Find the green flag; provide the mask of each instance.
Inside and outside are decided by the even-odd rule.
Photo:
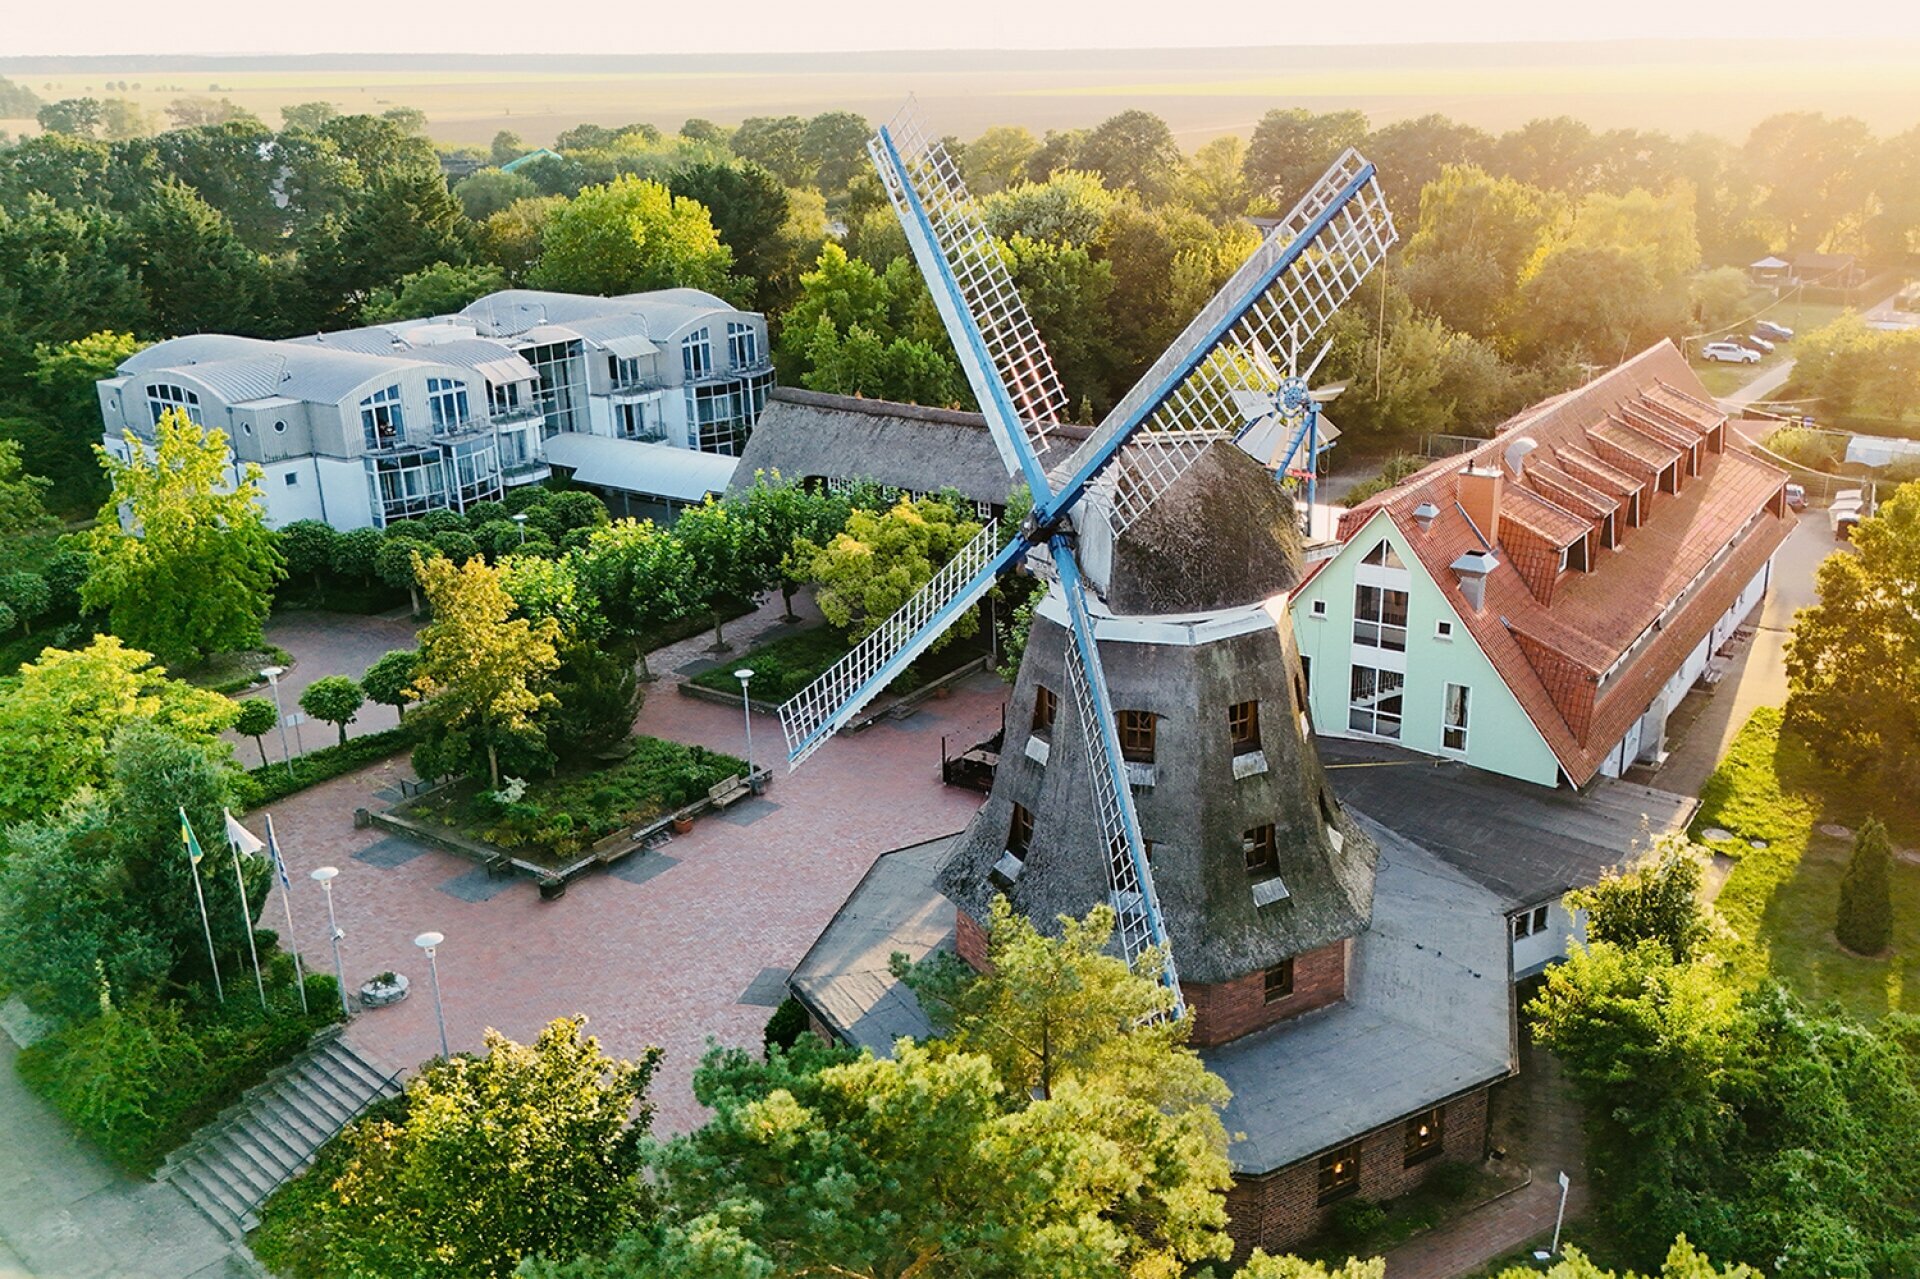
[[[182,806],[179,811],[181,823],[181,835],[183,846],[189,857],[191,863],[196,869],[204,854]]]

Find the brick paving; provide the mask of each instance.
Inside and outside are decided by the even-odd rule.
[[[596,873],[575,881],[558,901],[542,902],[532,882],[520,879],[483,901],[465,860],[432,849],[384,867],[355,857],[389,837],[379,829],[354,830],[353,808],[384,806],[372,793],[407,775],[403,757],[303,792],[271,807],[293,876],[297,942],[310,967],[329,969],[324,898],[306,872],[324,863],[340,867],[334,890],[349,985],[390,967],[414,978],[413,993],[403,1004],[358,1015],[347,1035],[356,1048],[391,1069],[412,1067],[437,1052],[438,1041],[425,961],[410,939],[428,929],[446,934],[439,961],[450,1041],[455,1051],[477,1049],[488,1026],[524,1041],[553,1017],[582,1011],[609,1051],[626,1056],[657,1044],[667,1053],[653,1088],[658,1132],[683,1132],[702,1121],[688,1083],[706,1041],[757,1046],[767,1017],[765,970],[790,971],[878,853],[961,829],[981,797],[939,783],[940,735],[957,751],[997,730],[1006,687],[981,674],[903,722],[887,721],[827,744],[798,773],[787,774],[777,718],[754,716],[754,748],[761,766],[779,759],[766,803],[750,824],[703,818],[659,852],[630,857],[618,874]],[[741,754],[745,729],[740,711],[676,694],[672,671],[706,655],[710,632],[651,655],[652,683],[637,731]],[[780,621],[777,600],[727,627],[736,654]],[[274,899],[262,921],[277,928],[282,916]]]
[[[390,650],[414,648],[419,623],[405,616],[404,608],[399,614],[372,616],[298,610],[273,616],[263,631],[266,641],[287,650],[294,662],[280,681],[280,706],[289,717],[299,713],[298,698],[310,683],[324,676],[342,674],[358,679],[373,662]],[[325,722],[312,721],[288,726],[287,743],[295,755],[337,742],[336,730]],[[348,729],[352,737],[397,726],[395,709],[368,701]],[[258,748],[252,740],[230,732],[226,736],[244,766],[251,767],[259,762]],[[270,762],[282,758],[278,728],[265,735],[266,756]],[[272,697],[272,691],[263,685],[240,696]]]

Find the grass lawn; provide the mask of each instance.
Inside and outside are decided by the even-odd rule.
[[[1920,1012],[1920,990],[1911,989],[1920,948],[1920,865],[1896,858],[1892,869],[1894,941],[1888,957],[1860,958],[1841,950],[1832,935],[1840,882],[1852,841],[1820,833],[1819,826],[1832,823],[1855,829],[1868,814],[1884,820],[1896,850],[1920,844],[1920,825],[1907,802],[1821,768],[1798,738],[1782,734],[1779,708],[1756,710],[1702,792],[1702,805],[1693,827],[1694,838],[1737,860],[1717,900],[1717,907],[1739,939],[1732,960],[1742,979],[1758,979],[1770,969],[1810,1001],[1838,1000],[1850,1013],[1869,1022],[1890,1011]],[[1733,839],[1708,842],[1701,833],[1715,827],[1729,831]]]
[[[649,737],[634,737],[627,757],[599,768],[566,770],[552,777],[529,781],[518,801],[502,804],[474,785],[463,785],[428,794],[407,807],[406,816],[438,825],[553,869],[576,860],[593,842],[624,827],[647,823],[705,796],[709,788],[734,774],[746,775],[745,761],[700,747]]]
[[[1850,309],[1834,304],[1788,301],[1769,306],[1767,293],[1758,292],[1744,314],[1766,310],[1755,319],[1767,319],[1795,330],[1796,339],[1776,344],[1775,352],[1766,355],[1756,364],[1739,365],[1705,361],[1697,358],[1692,362],[1696,372],[1709,392],[1718,397],[1729,396],[1784,361],[1793,358],[1795,343],[1811,331],[1832,322]],[[1750,324],[1742,332],[1752,332]]]
[[[800,692],[848,652],[851,647],[837,630],[823,626],[771,641],[699,675],[690,682],[700,687],[737,695],[740,686],[732,671],[744,666],[755,672],[751,687],[754,698],[763,703],[781,703]],[[921,657],[888,687],[890,692],[903,695],[986,653],[988,638],[984,626],[975,635],[960,638]]]

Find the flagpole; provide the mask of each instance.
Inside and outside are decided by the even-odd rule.
[[[188,853],[198,904],[208,948],[210,963],[219,1001],[224,1005],[224,991],[219,972],[209,919],[200,878],[198,874],[198,857],[194,855],[197,847],[197,840],[193,837],[190,824],[182,806],[178,810],[182,823],[183,842]]]
[[[271,857],[280,882],[287,928],[287,945],[296,966],[296,982],[299,989],[303,1015],[310,1015],[300,953],[294,941],[294,925],[290,901],[290,887],[282,856],[276,838],[271,814],[266,814],[267,839]]]
[[[256,976],[256,984],[263,1011],[268,1011],[268,1007],[254,933],[252,913],[249,904],[237,845],[230,843],[230,847],[243,916],[243,923],[249,943],[249,948]]]

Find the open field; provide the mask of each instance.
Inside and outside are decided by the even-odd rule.
[[[746,116],[846,109],[884,120],[911,94],[938,129],[969,138],[991,124],[1016,123],[1039,129],[1085,126],[1136,105],[1162,114],[1189,149],[1225,132],[1247,133],[1262,113],[1276,106],[1363,110],[1378,124],[1437,110],[1494,131],[1537,117],[1569,113],[1597,127],[1660,128],[1679,134],[1702,130],[1737,138],[1768,113],[1800,109],[1859,115],[1883,135],[1920,124],[1920,47],[1729,42],[1344,47],[1142,51],[612,57],[367,56],[36,59],[0,57],[0,72],[49,98],[124,95],[157,112],[175,97],[215,92],[276,123],[282,105],[322,98],[352,112],[409,104],[427,112],[436,139],[483,144],[499,129],[512,129],[536,144],[577,123],[646,121],[671,130],[695,115],[731,124]],[[0,127],[17,132],[32,122],[0,120]]]

